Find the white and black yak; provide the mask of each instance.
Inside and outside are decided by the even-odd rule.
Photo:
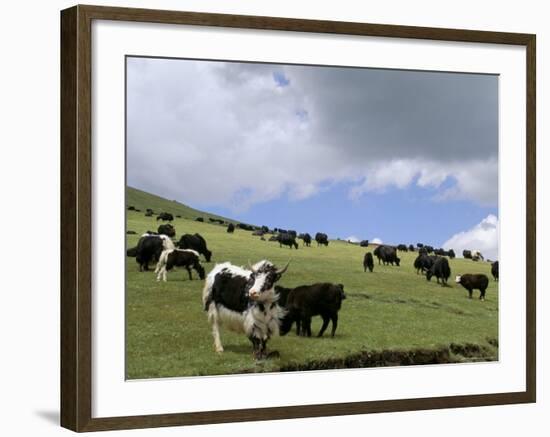
[[[175,267],[185,267],[189,275],[189,280],[192,280],[191,267],[198,273],[200,279],[205,279],[205,270],[201,265],[199,259],[199,253],[193,250],[187,249],[167,249],[162,252],[156,267],[155,272],[157,275],[157,281],[162,280],[166,282],[167,272],[171,270]]]
[[[174,244],[170,238],[164,235],[156,235],[148,233],[143,234],[138,242],[135,253],[136,261],[139,265],[140,271],[148,271],[148,266],[150,262],[158,262],[158,261],[163,250],[170,249],[175,249]]]
[[[203,306],[208,315],[208,319],[211,324],[215,350],[220,353],[224,351],[220,337],[220,326],[224,326],[233,331],[244,333],[252,343],[254,359],[262,359],[278,355],[277,351],[267,354],[267,342],[270,338],[279,334],[279,325],[285,311],[277,304],[278,298],[274,286],[288,268],[288,264],[282,269],[278,269],[271,261],[263,260],[247,268],[235,266],[228,262],[216,265],[207,276],[203,292]]]

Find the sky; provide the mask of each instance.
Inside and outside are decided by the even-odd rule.
[[[299,232],[326,232],[330,238],[378,241],[390,244],[421,242],[453,250],[478,249],[492,260],[498,258],[498,76],[488,75],[322,66],[310,66],[128,57],[127,62],[127,185],[210,212],[253,224],[293,229]]]

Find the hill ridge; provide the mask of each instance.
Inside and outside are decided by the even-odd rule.
[[[131,206],[144,212],[150,207],[156,214],[163,212],[167,212],[174,215],[179,215],[183,218],[195,220],[198,217],[203,217],[206,223],[209,218],[220,219],[228,223],[238,224],[237,220],[232,219],[222,216],[193,208],[176,200],[169,200],[159,195],[147,192],[143,190],[126,185],[126,209]]]

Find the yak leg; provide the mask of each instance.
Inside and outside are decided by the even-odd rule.
[[[311,317],[305,317],[303,320],[302,331],[303,335],[309,337],[311,337]]]
[[[335,332],[338,324],[338,313],[333,313],[335,314],[331,317],[332,321],[332,329],[331,336],[333,337],[335,336]]]
[[[480,289],[480,300],[483,301],[485,300],[485,295],[486,289]]]
[[[296,335],[299,336],[301,335],[301,328],[302,330],[301,322],[301,318],[298,318],[296,321]]]
[[[214,343],[215,351],[219,353],[223,352],[224,350],[221,342],[219,329],[219,315],[216,307],[214,301],[210,305],[208,312],[208,318],[211,324],[212,328],[212,334],[214,339]]]
[[[189,280],[192,280],[192,274],[190,266],[186,266],[186,268],[188,272],[189,276]]]
[[[265,352],[265,341],[261,340],[257,338],[252,335],[249,338],[252,343],[253,349],[253,355],[254,359],[258,360],[264,358]]]
[[[322,316],[323,322],[322,326],[318,334],[318,337],[321,337],[325,331],[328,326],[330,319],[331,318],[327,315],[323,314]]]
[[[155,273],[157,274],[156,280],[159,281],[160,281],[162,276],[163,276],[163,267],[156,266],[158,267],[155,269]]]
[[[472,296],[473,290],[470,289],[468,290],[469,294],[469,299],[472,299]]]

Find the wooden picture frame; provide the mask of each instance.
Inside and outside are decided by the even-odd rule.
[[[536,187],[535,124],[536,104],[535,96],[536,84],[536,35],[527,34],[326,21],[267,17],[86,6],[75,6],[61,12],[61,306],[61,426],[79,432],[169,426],[359,414],[536,402],[536,396]],[[92,96],[91,83],[92,41],[91,30],[93,20],[106,20],[301,32],[496,44],[523,46],[526,50],[526,181],[526,333],[526,358],[525,391],[506,393],[357,402],[216,411],[201,411],[185,413],[92,418],[92,231],[92,186],[91,182],[92,166]]]

